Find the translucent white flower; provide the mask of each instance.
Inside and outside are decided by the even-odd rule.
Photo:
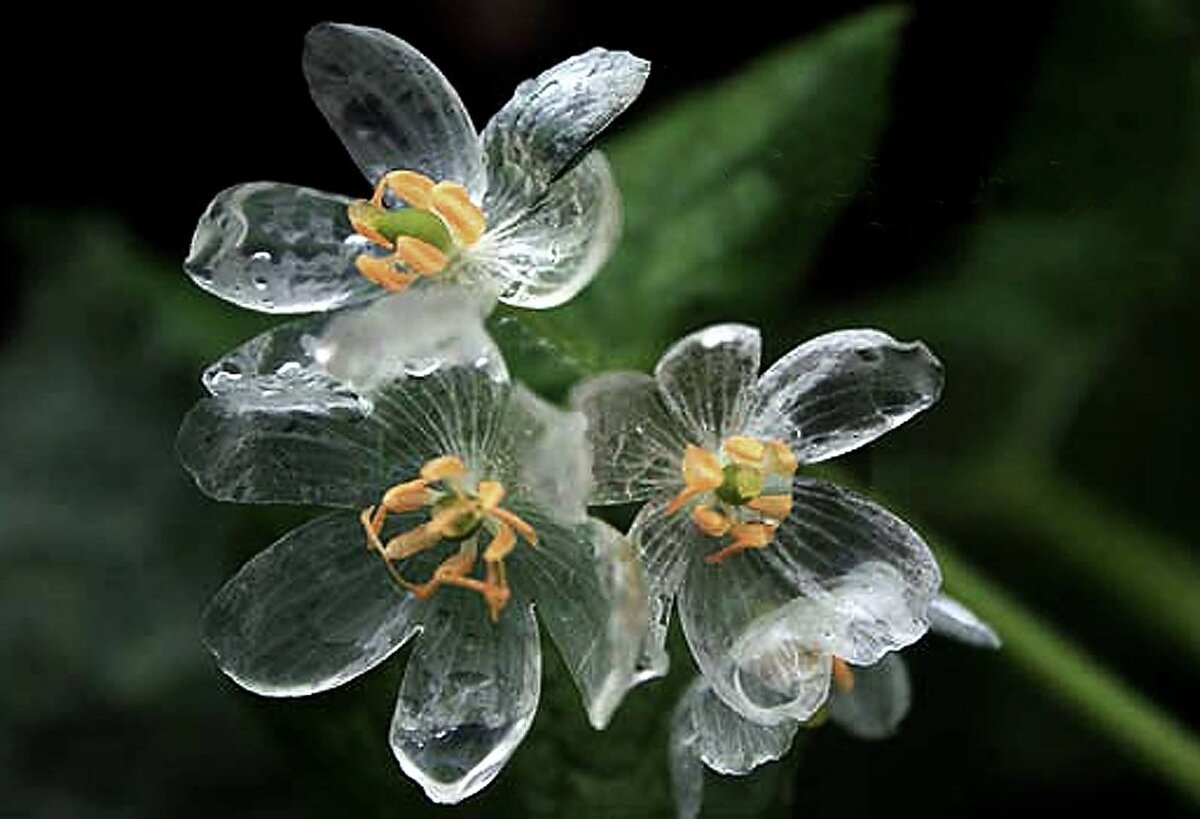
[[[594,49],[569,59],[517,87],[513,97],[478,134],[458,95],[437,68],[409,44],[381,30],[325,23],[308,32],[303,62],[312,97],[376,192],[370,199],[353,199],[286,184],[259,182],[232,187],[217,195],[199,222],[185,268],[199,286],[243,307],[274,313],[314,312],[366,301],[420,282],[459,282],[484,288],[508,304],[532,308],[551,308],[570,299],[591,280],[610,254],[621,226],[619,196],[606,158],[589,144],[640,94],[650,64],[627,53]]]
[[[696,661],[716,695],[742,716],[765,725],[808,719],[824,702],[836,662],[867,666],[920,638],[927,628],[930,603],[940,586],[939,566],[920,536],[901,520],[870,500],[827,482],[794,474],[799,466],[826,460],[869,442],[932,404],[941,392],[942,367],[921,343],[901,343],[876,330],[831,332],[796,347],[759,376],[760,340],[757,329],[733,324],[710,327],[679,340],[659,361],[654,377],[630,372],[604,374],[578,386],[572,402],[588,417],[596,481],[592,503],[617,503],[646,500],[629,533],[644,561],[651,593],[652,625],[641,674],[654,677],[666,669],[663,642],[673,601],[677,598],[683,630]]]
[[[180,430],[179,453],[202,490],[218,500],[321,505],[338,509],[292,531],[247,563],[219,592],[204,615],[204,639],[223,671],[245,688],[268,696],[304,696],[343,684],[381,662],[416,635],[420,635],[408,662],[391,725],[390,742],[399,764],[437,802],[457,802],[489,784],[531,726],[539,698],[541,658],[535,610],[577,682],[593,726],[603,727],[631,684],[647,615],[641,570],[629,544],[618,532],[585,513],[590,471],[582,415],[556,410],[509,380],[504,364],[480,322],[481,305],[462,293],[438,289],[380,300],[368,306],[284,325],[246,344],[207,370],[204,381],[211,395],[193,407]]]
[[[692,819],[699,814],[703,793],[703,766],[725,775],[745,775],[763,763],[777,760],[787,753],[802,722],[793,721],[764,725],[745,719],[714,694],[704,677],[698,677],[688,688],[674,712],[669,750],[673,789],[679,818]],[[893,734],[909,709],[912,685],[900,655],[892,652],[870,666],[854,667],[840,661],[835,670],[824,715],[855,736],[864,739],[881,739]],[[941,594],[933,600],[929,612],[932,630],[977,647],[998,648],[1001,642],[993,630],[962,604]],[[814,609],[809,615],[816,622],[822,617],[822,604],[799,600],[799,604]],[[809,631],[815,653],[819,652],[820,630]],[[838,611],[826,609],[823,616],[837,618]]]

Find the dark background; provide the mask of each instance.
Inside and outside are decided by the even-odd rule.
[[[710,782],[708,806],[715,815],[946,815],[1084,809],[1104,815],[1125,802],[1148,814],[1183,815],[1200,797],[1197,740],[1196,516],[1197,300],[1197,18],[1190,4],[1114,3],[915,3],[901,28],[874,139],[846,151],[859,170],[818,199],[805,184],[827,172],[820,157],[859,136],[826,132],[797,108],[797,133],[768,136],[755,155],[790,195],[762,217],[764,240],[748,247],[722,244],[712,288],[674,289],[679,304],[632,358],[647,356],[674,333],[723,317],[763,323],[773,354],[824,328],[875,323],[901,337],[926,337],[947,363],[951,387],[930,420],[849,465],[852,473],[899,503],[989,577],[1036,616],[1032,630],[1000,614],[1010,647],[994,657],[928,640],[910,653],[916,705],[897,739],[862,745],[828,727],[805,737],[787,759],[744,781]],[[0,493],[0,738],[0,814],[41,816],[438,814],[392,764],[385,740],[397,662],[340,691],[304,701],[265,702],[239,690],[212,668],[195,635],[202,603],[241,562],[308,513],[227,508],[200,498],[172,459],[172,438],[204,362],[272,320],[243,316],[192,287],[179,268],[197,218],[217,190],[264,178],[352,194],[365,184],[308,98],[299,63],[304,31],[327,14],[195,5],[140,13],[25,9],[5,23],[6,145]],[[638,134],[662,121],[763,56],[872,4],[804,3],[783,18],[744,3],[713,13],[668,4],[463,1],[331,10],[334,19],[382,27],[414,43],[450,77],[480,128],[522,79],[593,45],[627,49],[654,63],[648,89],[610,137],[629,208],[629,245],[558,329],[599,338],[640,324],[604,324],[607,302],[644,293],[636,264],[699,195],[683,181],[701,159],[656,164]],[[609,734],[589,734],[555,667],[533,733],[490,792],[457,808],[462,815],[659,815],[668,809],[664,717],[688,674],[679,644],[673,677],[632,693]],[[1131,685],[1135,704],[1175,715],[1170,739],[1123,713],[1130,700],[1087,694],[1100,666]],[[971,571],[947,571],[953,590],[992,613]],[[819,109],[835,119],[858,91],[850,81]],[[1061,649],[1037,623],[1065,638],[1061,685],[1048,658]],[[697,129],[696,145],[725,137]]]

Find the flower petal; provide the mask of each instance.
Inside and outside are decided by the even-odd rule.
[[[358,272],[353,262],[369,245],[353,231],[347,218],[348,199],[306,188],[270,182],[257,182],[230,187],[216,196],[199,220],[184,268],[198,286],[241,307],[268,313],[298,313],[324,311],[374,298],[384,292]]]
[[[649,72],[649,63],[626,53],[595,48],[583,54],[574,56],[517,87],[512,99],[496,113],[483,131],[482,142],[487,165],[488,189],[483,205],[490,221],[501,223],[539,200],[548,186],[562,175],[604,129],[639,96]]]
[[[198,403],[184,420],[177,445],[181,459],[206,494],[225,501],[298,503],[358,507],[377,501],[378,493],[396,481],[411,477],[425,460],[444,454],[474,455],[484,446],[507,393],[507,375],[499,351],[481,327],[480,305],[451,290],[435,290],[378,300],[366,308],[284,324],[248,342],[208,369],[203,380],[213,397]]]
[[[585,433],[586,420],[581,413],[560,410],[519,384],[510,390],[504,410],[486,441],[486,448],[492,455],[490,477],[505,483],[510,492],[508,504],[521,513],[526,512],[570,525],[583,523],[587,520],[586,505],[591,485],[591,453],[586,444]]]
[[[364,548],[361,524],[353,514],[338,513],[316,519],[292,531],[244,565],[209,604],[203,619],[203,637],[221,669],[240,685],[256,693],[271,696],[301,696],[327,690],[357,677],[389,656],[414,633],[420,602],[395,588],[378,557]]]
[[[851,690],[845,692],[835,687],[830,697],[829,715],[832,719],[851,734],[862,739],[881,739],[893,735],[909,709],[911,701],[911,684],[905,664],[898,654],[889,654],[873,666],[853,668],[854,685]]]
[[[582,695],[593,727],[603,729],[634,680],[635,667],[646,632],[647,618],[646,595],[642,571],[627,540],[616,530],[595,518],[576,526],[562,526],[546,518],[528,516],[540,536],[536,548],[522,548],[513,556],[510,580],[517,593],[534,600],[538,616],[556,644]]]
[[[681,463],[687,440],[680,435],[677,422],[665,408],[655,380],[646,374],[631,372],[610,372],[583,381],[571,391],[571,405],[586,416],[588,443],[592,452],[594,486],[589,501],[594,504],[614,504],[642,500],[652,496],[671,497],[683,486]]]
[[[935,402],[940,395],[943,379],[942,365],[921,342],[902,343],[876,330],[851,330],[828,333],[801,344],[772,365],[757,383],[763,404],[753,426],[775,433],[786,430],[794,453],[801,463],[816,463],[856,449],[906,421]]]
[[[765,763],[779,759],[788,752],[799,726],[798,722],[790,721],[776,725],[762,725],[749,721],[727,706],[712,690],[702,676],[691,683],[677,709],[677,725],[690,726],[694,738],[692,744],[694,751],[709,768],[722,774],[743,775]],[[673,751],[677,739],[672,736]]]
[[[412,46],[384,31],[351,25],[322,23],[307,34],[303,63],[312,97],[370,183],[374,186],[385,172],[396,169],[414,170],[439,181],[446,180],[462,183],[474,197],[482,196],[485,185],[482,154],[476,131],[458,95],[438,69]]]
[[[669,659],[665,648],[672,607],[689,565],[711,548],[712,541],[696,529],[685,516],[664,514],[665,501],[651,501],[642,507],[630,528],[629,537],[644,567],[649,605],[649,623],[646,644],[638,664],[640,680],[663,676],[668,671]]]
[[[930,628],[933,632],[979,648],[999,649],[1003,642],[993,629],[973,612],[960,602],[947,596],[938,594],[932,601],[929,608]]]
[[[714,325],[684,337],[667,350],[658,363],[655,372],[665,403],[682,422],[691,442],[714,450],[727,435],[740,432],[758,402],[755,386],[760,363],[761,341],[757,328],[739,324]]]
[[[486,233],[469,253],[473,269],[486,274],[499,288],[499,299],[507,304],[534,309],[552,308],[570,300],[591,281],[610,256],[620,233],[621,215],[619,194],[607,160],[600,152],[594,151],[547,189],[543,197]]]
[[[796,596],[794,589],[765,563],[760,552],[743,552],[716,564],[692,560],[678,600],[683,631],[699,668],[718,697],[744,717],[759,724],[772,725],[810,718],[825,701],[829,688],[831,668],[829,609],[818,601]]]
[[[496,623],[491,623],[479,595],[449,587],[437,592],[428,605],[420,639],[409,661],[399,693],[390,731],[391,748],[403,771],[420,784],[431,801],[454,804],[485,788],[499,773],[526,734],[534,718],[540,693],[541,657],[535,618],[529,606],[508,605]]]

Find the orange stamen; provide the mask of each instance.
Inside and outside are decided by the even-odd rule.
[[[455,236],[458,243],[463,246],[469,246],[478,241],[486,229],[486,218],[478,206],[471,200],[469,192],[463,185],[455,182],[443,181],[432,187],[431,203],[427,207],[440,217]]]
[[[855,685],[855,677],[853,672],[847,663],[839,657],[835,656],[832,659],[832,674],[833,680],[838,690],[844,694],[849,694],[853,689]]]
[[[410,236],[399,236],[395,242],[395,257],[411,271],[420,275],[433,275],[445,269],[449,262],[449,257],[437,247],[420,239]]]

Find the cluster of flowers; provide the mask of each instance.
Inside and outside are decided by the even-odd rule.
[[[883,736],[895,726],[908,704],[908,681],[896,653],[933,627],[977,644],[995,645],[995,635],[966,609],[941,595],[938,564],[918,534],[887,510],[845,488],[798,474],[799,468],[858,448],[933,404],[941,389],[941,366],[925,347],[866,329],[831,333],[799,345],[760,375],[759,332],[745,325],[716,325],[681,339],[664,354],[654,373],[608,372],[576,385],[568,411],[556,408],[513,381],[483,322],[496,301],[527,308],[550,308],[568,300],[594,277],[616,242],[620,218],[617,190],[605,158],[590,143],[641,92],[649,65],[631,54],[592,49],[522,84],[479,135],[446,78],[411,46],[383,31],[323,24],[308,34],[303,64],[314,99],[374,188],[371,199],[354,200],[273,182],[242,185],[219,194],[201,219],[185,269],[200,286],[242,306],[274,313],[316,313],[258,336],[207,369],[202,380],[209,394],[187,415],[179,435],[180,457],[203,491],[220,500],[326,506],[335,510],[289,533],[245,565],[220,591],[204,615],[204,638],[223,671],[250,691],[273,696],[307,695],[346,683],[418,637],[406,667],[390,729],[390,744],[402,769],[438,802],[458,802],[495,778],[533,723],[540,687],[539,618],[576,681],[592,725],[603,728],[630,687],[666,672],[665,637],[674,604],[701,675],[677,708],[671,753],[682,812],[698,811],[702,767],[740,774],[786,751],[798,726],[825,713],[863,736]],[[644,503],[627,536],[588,514],[588,505]]]

